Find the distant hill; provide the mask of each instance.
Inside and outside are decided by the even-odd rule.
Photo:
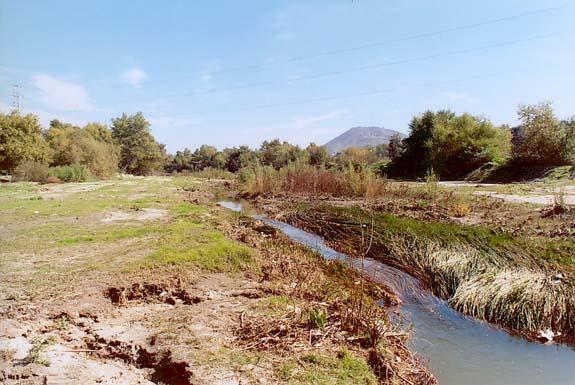
[[[399,134],[403,139],[405,135],[397,131],[388,129],[381,127],[353,127],[327,143],[325,145],[329,153],[334,154],[342,151],[350,147],[358,147],[375,146],[384,143],[388,143],[391,137],[395,134]]]

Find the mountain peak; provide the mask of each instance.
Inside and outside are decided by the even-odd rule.
[[[404,139],[405,135],[397,131],[388,129],[381,127],[373,127],[352,127],[337,137],[325,144],[325,146],[330,154],[334,154],[342,151],[350,147],[358,147],[375,146],[379,144],[388,143],[390,139],[393,135],[398,134]]]

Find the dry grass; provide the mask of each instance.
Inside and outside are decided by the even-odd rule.
[[[352,168],[341,171],[332,171],[305,165],[294,164],[278,170],[268,166],[255,167],[250,174],[246,176],[246,180],[244,184],[244,191],[252,196],[266,194],[301,193],[320,194],[338,197],[374,197],[382,195],[388,190],[388,183],[386,179],[377,176],[372,171],[365,168],[357,171]]]
[[[388,300],[390,296],[384,289],[362,277],[358,272],[349,269],[344,262],[326,260],[302,246],[297,245],[284,236],[250,219],[242,218],[238,224],[224,230],[231,236],[255,247],[260,251],[262,276],[260,280],[267,286],[267,290],[285,299],[285,311],[271,314],[242,314],[239,327],[236,331],[239,344],[249,351],[274,351],[280,354],[310,352],[320,346],[323,352],[332,348],[340,349],[342,342],[357,351],[363,353],[383,384],[435,384],[436,380],[420,363],[405,346],[407,334],[391,323],[386,312],[378,303],[381,299]],[[263,238],[256,233],[273,234]]]
[[[459,287],[450,301],[453,307],[469,315],[481,318],[504,325],[513,325],[514,329],[536,332],[548,329],[565,333],[572,336],[575,324],[575,305],[574,296],[575,292],[572,284],[545,272],[518,268],[490,272],[481,274],[463,282]]]

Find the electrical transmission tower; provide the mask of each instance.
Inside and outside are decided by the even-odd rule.
[[[19,112],[20,112],[21,106],[21,99],[20,88],[22,87],[16,84],[12,84],[12,107],[14,111]]]

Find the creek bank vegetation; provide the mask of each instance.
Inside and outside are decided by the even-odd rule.
[[[390,292],[367,280],[340,261],[328,261],[303,246],[297,245],[273,228],[246,217],[240,217],[238,225],[227,230],[232,237],[239,239],[257,248],[260,252],[262,260],[260,282],[267,284],[266,291],[275,295],[257,306],[267,310],[262,314],[253,316],[242,314],[236,333],[241,344],[249,351],[269,351],[283,355],[297,352],[299,358],[281,367],[281,376],[284,380],[292,378],[302,382],[317,382],[316,375],[309,373],[302,376],[302,368],[304,372],[323,360],[310,353],[320,346],[323,352],[335,349],[339,358],[345,362],[350,357],[347,349],[360,353],[369,365],[380,383],[398,383],[435,384],[435,380],[416,357],[405,346],[408,334],[394,326],[378,302],[397,303],[397,298]],[[358,377],[358,383],[372,383],[366,378]],[[262,238],[253,238],[258,233],[268,235]]]
[[[546,262],[527,239],[518,239],[485,228],[433,222],[424,222],[395,216],[357,207],[336,207],[329,205],[302,205],[296,210],[288,210],[284,218],[288,222],[324,237],[338,250],[348,253],[360,247],[362,236],[361,228],[373,225],[373,243],[367,256],[402,269],[421,280],[435,295],[448,301],[453,308],[465,314],[503,326],[534,339],[547,330],[552,330],[556,341],[575,342],[575,282],[572,268]]]
[[[263,167],[255,170],[252,178],[242,184],[242,195],[282,220],[322,236],[338,250],[356,256],[364,238],[363,229],[373,224],[373,243],[367,256],[400,268],[417,277],[436,295],[448,301],[452,307],[465,314],[503,326],[531,338],[550,335],[557,341],[573,342],[575,338],[575,299],[573,223],[573,209],[566,204],[560,189],[550,206],[539,208],[523,204],[506,203],[484,195],[476,196],[466,191],[443,189],[433,174],[422,184],[398,183],[375,176],[369,169],[350,169],[337,173],[304,165],[295,164],[278,170]]]

